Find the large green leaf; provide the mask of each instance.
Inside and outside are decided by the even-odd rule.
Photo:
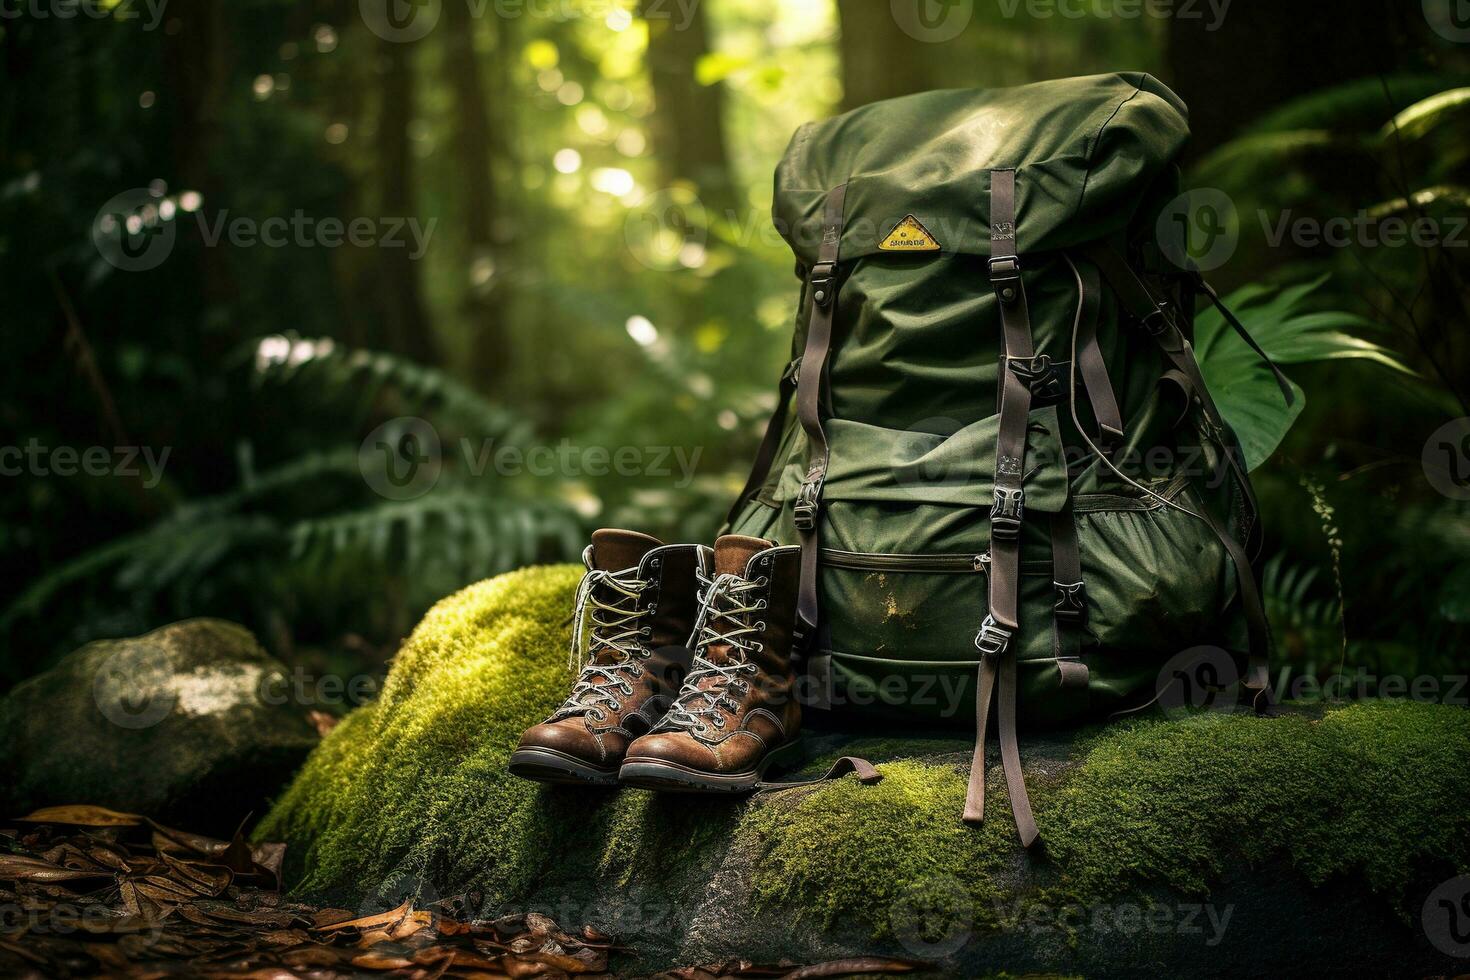
[[[1325,278],[1280,289],[1247,285],[1224,298],[1224,302],[1275,362],[1285,364],[1358,359],[1404,374],[1414,374],[1391,350],[1350,332],[1377,329],[1373,322],[1350,313],[1307,310],[1312,294],[1324,283]],[[1236,336],[1219,311],[1211,307],[1196,318],[1196,352],[1204,378],[1222,414],[1240,440],[1249,469],[1255,469],[1273,453],[1305,406],[1305,394],[1294,382],[1291,386],[1296,396],[1294,404],[1287,406],[1271,372],[1255,353]]]
[[[1380,140],[1388,140],[1396,136],[1402,139],[1415,139],[1428,133],[1447,117],[1470,110],[1470,87],[1462,87],[1444,91],[1415,103],[1399,113],[1383,127],[1379,134]]]

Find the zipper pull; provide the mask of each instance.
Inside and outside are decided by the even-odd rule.
[[[972,562],[974,571],[988,573],[991,561],[991,555],[988,552],[975,555]]]

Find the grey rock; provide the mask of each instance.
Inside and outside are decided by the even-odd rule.
[[[14,817],[48,805],[92,804],[145,815],[193,830],[227,836],[251,813],[262,814],[269,798],[280,790],[319,739],[302,706],[290,703],[284,664],[267,654],[244,627],[220,620],[196,619],[168,625],[140,637],[93,642],[66,656],[51,669],[16,686],[0,703],[0,813]]]

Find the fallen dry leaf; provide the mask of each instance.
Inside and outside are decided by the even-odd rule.
[[[385,912],[346,920],[326,925],[316,927],[318,931],[332,931],[350,928],[354,928],[366,930],[393,924],[402,919],[412,908],[412,899],[408,899],[395,909]]]
[[[123,813],[96,806],[82,805],[65,805],[40,809],[24,817],[17,818],[20,822],[61,824],[79,826],[110,827],[129,827],[142,825],[144,818],[135,814]]]
[[[325,737],[340,721],[340,717],[318,709],[314,709],[307,712],[307,718],[320,737]]]

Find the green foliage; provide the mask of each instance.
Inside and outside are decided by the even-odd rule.
[[[1236,409],[1231,421],[1254,433],[1253,459],[1273,446],[1286,467],[1263,467],[1254,474],[1269,536],[1286,557],[1281,570],[1340,567],[1347,631],[1347,666],[1377,673],[1448,675],[1463,671],[1466,619],[1455,617],[1467,553],[1463,539],[1464,505],[1433,492],[1424,477],[1419,454],[1431,432],[1470,409],[1469,364],[1461,326],[1467,319],[1467,253],[1450,238],[1470,217],[1470,132],[1463,124],[1465,76],[1448,67],[1439,72],[1365,77],[1284,104],[1194,166],[1189,180],[1224,191],[1241,217],[1238,252],[1221,275],[1287,291],[1311,286],[1302,310],[1331,310],[1301,332],[1308,345],[1337,345],[1331,360],[1300,361],[1289,373],[1311,397],[1284,439],[1279,394],[1236,344],[1235,384],[1243,385],[1261,418]],[[1312,609],[1290,610],[1279,602],[1273,616],[1287,639],[1282,652],[1294,666],[1336,667],[1338,659],[1299,639],[1316,632]],[[1303,481],[1325,489],[1332,502],[1338,549],[1328,549],[1304,506]],[[1269,336],[1270,322],[1242,316],[1274,356],[1315,354]],[[1325,231],[1335,221],[1336,234],[1303,239],[1287,232],[1298,226]],[[1217,319],[1211,320],[1217,347],[1234,345]],[[1380,346],[1414,373],[1400,371],[1380,358]],[[1312,138],[1288,153],[1283,151],[1309,130]],[[1309,607],[1323,598],[1321,585],[1312,589]]]
[[[355,899],[389,877],[413,876],[444,894],[483,889],[490,904],[523,902],[548,872],[602,880],[634,895],[645,889],[676,905],[705,896],[712,874],[734,861],[753,875],[751,903],[828,926],[841,921],[880,935],[890,930],[894,901],[944,897],[958,887],[971,898],[978,925],[998,928],[1006,902],[1086,903],[1159,885],[1193,894],[1205,891],[1229,866],[1283,861],[1316,884],[1339,880],[1403,906],[1422,877],[1470,869],[1470,786],[1463,778],[1463,760],[1470,749],[1470,711],[1415,703],[1367,703],[1329,710],[1321,720],[1297,715],[1275,720],[1215,713],[1174,721],[1144,721],[1107,728],[1080,742],[1076,766],[1028,782],[1053,862],[1047,876],[1016,891],[1018,849],[998,774],[988,807],[995,817],[977,830],[959,822],[966,785],[955,744],[857,741],[848,748],[878,758],[885,780],[871,787],[846,779],[737,802],[542,788],[507,775],[503,767],[522,730],[559,702],[568,683],[566,611],[577,572],[568,566],[522,570],[471,587],[437,605],[412,634],[377,704],[360,710],[333,731],[255,834],[288,842],[298,892]],[[894,751],[926,755],[886,762]]]
[[[1278,366],[1324,361],[1363,360],[1404,374],[1413,374],[1398,357],[1383,346],[1346,332],[1351,329],[1373,330],[1373,322],[1347,312],[1313,312],[1308,307],[1326,277],[1279,290],[1266,286],[1246,286],[1224,298],[1224,302]],[[1305,406],[1305,393],[1293,382],[1294,405],[1285,405],[1278,385],[1268,368],[1250,348],[1239,341],[1219,310],[1212,306],[1197,317],[1195,327],[1197,357],[1206,382],[1221,411],[1241,442],[1249,470],[1257,468],[1273,453]]]
[[[463,446],[520,445],[528,438],[529,424],[437,371],[385,353],[344,350],[331,342],[272,336],[261,341],[251,366],[253,396],[262,406],[286,399],[313,416],[345,415],[355,431],[365,429],[386,407],[423,420],[440,438],[440,452],[427,465],[444,467],[434,482],[402,500],[374,492],[374,470],[387,464],[367,445],[312,448],[263,472],[254,471],[252,447],[242,446],[240,484],[229,492],[183,502],[148,528],[116,539],[58,566],[33,584],[0,614],[0,632],[37,619],[54,605],[102,582],[138,610],[163,609],[178,617],[207,609],[255,622],[274,614],[366,604],[385,593],[400,593],[408,610],[421,609],[465,582],[577,550],[586,530],[568,505],[529,493],[523,484],[475,468]]]

